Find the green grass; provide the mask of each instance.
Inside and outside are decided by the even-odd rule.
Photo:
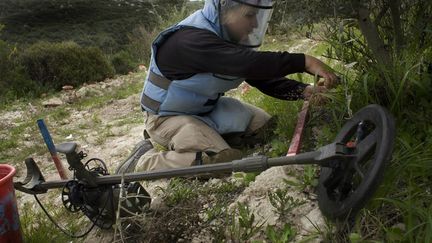
[[[312,56],[324,56],[322,55],[326,54],[326,52],[329,47],[328,43],[323,42],[319,42],[312,50],[310,53]]]
[[[119,127],[124,125],[133,124],[141,124],[144,122],[142,114],[139,112],[137,112],[131,115],[128,115],[120,120],[114,122],[113,127]]]
[[[55,121],[60,122],[64,120],[69,118],[71,114],[70,111],[67,110],[63,107],[59,107],[61,108],[58,108],[53,112],[50,114],[50,118],[51,118]]]
[[[66,235],[57,228],[49,219],[38,205],[34,209],[31,203],[25,203],[19,210],[22,234],[25,242],[37,243],[52,242],[82,242],[82,239],[74,239]],[[57,223],[64,229],[70,233],[78,235],[83,232],[90,226],[90,220],[82,216],[78,216],[69,212],[62,206],[53,204],[53,198],[58,196],[60,192],[59,190],[51,190],[46,196],[37,196],[50,215],[53,216]]]
[[[18,145],[16,141],[12,140],[1,140],[0,143],[0,147],[2,151],[5,151],[9,149],[14,148]],[[6,159],[4,158],[0,158],[0,160]]]
[[[281,140],[286,141],[290,139],[293,133],[297,118],[297,114],[301,107],[303,101],[287,101],[279,100],[263,94],[258,90],[253,88],[243,96],[241,98],[248,103],[252,104],[263,109],[271,115],[277,116],[277,127],[274,133],[278,136]]]
[[[24,162],[23,160],[33,153],[38,152],[42,148],[41,144],[44,144],[41,138],[37,137],[37,129],[36,120],[35,118],[34,123],[27,121],[15,127],[11,128],[7,130],[7,136],[0,144],[0,157],[2,161],[5,161],[9,164],[13,165],[17,165]],[[28,147],[23,145],[24,134],[28,134],[30,135],[29,139],[36,139],[34,146]]]
[[[311,125],[319,126],[319,136],[310,144],[311,148],[318,147],[331,141],[349,116],[351,108],[353,113],[367,104],[376,103],[387,107],[396,118],[397,133],[392,160],[388,163],[382,184],[373,198],[362,212],[357,221],[355,234],[350,235],[354,242],[371,242],[375,241],[396,242],[431,242],[432,230],[430,212],[430,176],[432,172],[430,164],[432,157],[430,152],[432,147],[430,121],[431,102],[430,95],[432,89],[430,83],[431,77],[426,68],[431,59],[428,55],[430,51],[430,43],[423,48],[412,49],[419,41],[412,40],[394,61],[394,66],[387,70],[377,65],[367,55],[369,50],[360,33],[354,26],[346,27],[343,34],[337,31],[340,26],[334,26],[336,36],[329,36],[330,51],[326,52],[343,61],[335,67],[345,78],[346,83],[342,84],[332,95],[331,102],[327,104],[325,109],[312,109]],[[353,41],[345,42],[345,36],[348,32],[352,34]],[[351,104],[346,100],[351,95]],[[344,63],[353,65],[343,66]]]

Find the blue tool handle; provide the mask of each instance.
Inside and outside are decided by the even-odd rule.
[[[38,119],[37,122],[39,128],[46,145],[47,145],[49,151],[52,155],[57,153],[56,149],[50,134],[45,124],[43,119]]]

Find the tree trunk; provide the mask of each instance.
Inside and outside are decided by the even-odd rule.
[[[359,4],[358,9],[358,13],[357,18],[360,29],[365,38],[368,45],[371,49],[374,56],[378,64],[383,66],[387,68],[391,66],[391,60],[390,53],[386,49],[383,41],[380,36],[377,28],[375,24],[371,21],[370,16],[370,11],[366,7]]]
[[[400,0],[390,0],[389,3],[390,6],[391,16],[393,24],[393,28],[395,36],[395,49],[396,53],[400,53],[400,51],[403,47],[404,41],[404,36],[401,25],[400,14]]]

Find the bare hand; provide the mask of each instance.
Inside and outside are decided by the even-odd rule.
[[[328,66],[318,59],[314,57],[307,55],[305,55],[305,66],[306,72],[307,72],[313,75],[316,75],[323,78],[325,80],[321,80],[317,82],[318,86],[323,86],[327,88],[328,89],[330,89],[334,87],[338,84],[339,80],[339,78],[335,75],[333,70]]]

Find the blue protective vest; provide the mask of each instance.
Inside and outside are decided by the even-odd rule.
[[[161,116],[174,115],[191,115],[203,121],[216,130],[221,134],[245,131],[252,117],[252,112],[238,100],[227,97],[220,97],[227,91],[237,87],[245,78],[228,77],[225,75],[219,75],[211,73],[199,73],[187,79],[181,80],[169,80],[163,76],[158,67],[155,60],[158,49],[167,38],[176,31],[186,26],[194,27],[211,31],[220,37],[220,31],[217,11],[216,6],[217,0],[208,0],[203,9],[197,11],[179,23],[161,32],[152,44],[152,53],[148,72],[141,97],[141,105],[144,110]]]

